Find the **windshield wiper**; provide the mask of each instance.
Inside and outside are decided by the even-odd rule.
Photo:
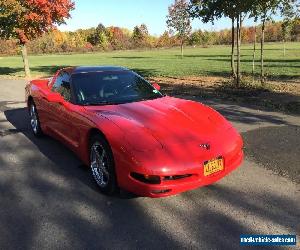
[[[164,97],[162,96],[149,96],[151,97],[147,97],[139,99],[137,100],[139,101],[144,101],[158,99]]]
[[[83,104],[83,106],[93,106],[108,105],[114,105],[119,104],[121,103],[107,101],[104,101],[100,102],[88,102]]]

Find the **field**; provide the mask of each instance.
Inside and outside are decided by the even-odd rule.
[[[180,52],[178,48],[140,51],[120,51],[96,53],[78,54],[46,55],[30,56],[30,64],[33,76],[43,76],[50,75],[58,68],[63,66],[88,65],[117,65],[124,66],[137,71],[145,76],[168,77],[205,76],[228,76],[230,72],[230,46],[214,46],[207,48],[185,48],[185,58],[180,58]],[[270,79],[281,80],[294,80],[300,78],[300,43],[289,43],[285,46],[287,47],[286,56],[283,55],[283,44],[277,43],[267,44],[265,52],[266,73]],[[21,56],[13,57],[0,57],[0,75],[3,77],[21,77],[24,75]],[[245,75],[252,73],[252,45],[244,45],[242,48],[242,70]],[[259,50],[256,54],[257,61],[256,66],[256,73],[259,74]]]

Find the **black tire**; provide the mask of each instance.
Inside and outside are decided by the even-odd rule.
[[[97,184],[100,190],[104,194],[109,195],[113,195],[119,193],[119,190],[116,177],[114,160],[112,151],[109,144],[103,136],[99,134],[97,134],[91,137],[89,148],[90,158],[90,170],[94,180]],[[97,153],[98,151],[98,163],[95,163],[95,158],[92,157],[96,149]],[[99,174],[102,170],[102,180],[101,177],[101,173],[99,177]],[[102,161],[99,160],[102,156]],[[98,164],[101,162],[102,164]],[[103,167],[98,166],[100,165]],[[104,154],[103,152],[104,149]]]
[[[29,108],[30,124],[33,134],[37,137],[41,137],[43,135],[43,131],[42,131],[40,122],[39,118],[38,111],[35,104],[33,100],[32,99],[29,103]]]

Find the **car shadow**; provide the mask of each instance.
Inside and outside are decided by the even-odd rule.
[[[48,136],[44,135],[40,138],[34,136],[31,129],[29,121],[29,116],[27,108],[20,108],[7,110],[4,113],[7,119],[15,128],[6,132],[9,133],[9,131],[14,131],[15,134],[20,132],[26,136],[39,150],[45,156],[54,163],[56,164],[61,171],[68,171],[72,173],[71,169],[76,171],[80,180],[90,187],[94,189],[96,188],[96,186],[85,180],[89,178],[88,167],[83,165],[83,163],[78,159],[74,153],[65,146],[56,140]]]
[[[67,147],[63,144],[53,138],[49,136],[45,135],[39,138],[33,135],[29,122],[29,116],[27,108],[20,108],[7,110],[4,113],[7,119],[15,128],[1,131],[0,136],[4,136],[12,134],[21,133],[25,135],[39,150],[43,154],[57,166],[59,170],[63,172],[68,173],[72,176],[77,178],[84,184],[95,191],[100,192],[96,184],[91,176],[88,166],[84,165],[80,159]],[[134,194],[130,193],[124,190],[120,190],[120,193],[116,195],[116,198],[124,199],[128,199],[139,198]]]

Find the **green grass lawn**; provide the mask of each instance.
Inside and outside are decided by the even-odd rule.
[[[43,76],[50,75],[58,68],[64,66],[87,65],[117,65],[124,66],[137,71],[145,76],[174,76],[178,77],[183,76],[227,76],[230,72],[230,46],[214,46],[207,48],[185,48],[185,58],[180,58],[180,50],[176,48],[168,49],[137,51],[121,51],[80,54],[72,54],[50,55],[30,56],[30,65],[33,76]],[[286,46],[287,50],[285,58],[283,55],[283,45],[279,43],[267,44],[265,52],[266,72],[269,77],[275,79],[283,79],[300,78],[300,42],[296,43],[288,43]],[[24,76],[21,56],[15,56],[13,57],[0,57],[0,75],[5,76]],[[250,74],[252,70],[252,46],[246,45],[242,47],[242,71],[247,74]],[[257,61],[256,73],[259,74],[259,50],[256,54]]]

